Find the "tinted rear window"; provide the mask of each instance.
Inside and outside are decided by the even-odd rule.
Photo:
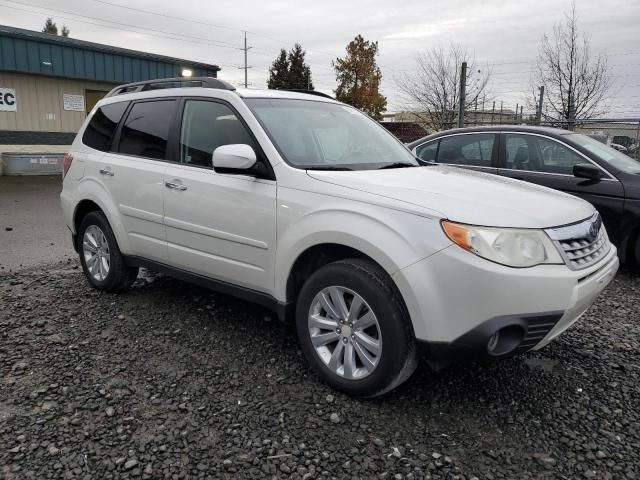
[[[98,109],[93,116],[83,135],[82,140],[83,144],[92,148],[105,152],[109,150],[117,126],[129,102],[120,102],[103,106]]]
[[[154,101],[142,102],[134,104],[127,117],[121,131],[118,151],[121,153],[155,159],[165,159],[170,127],[174,119],[176,108],[176,100]]]

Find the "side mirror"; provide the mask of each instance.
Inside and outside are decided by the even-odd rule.
[[[243,170],[247,170],[253,167],[256,162],[256,154],[251,146],[244,144],[231,144],[221,146],[215,149],[212,155],[212,163],[214,170],[229,173],[244,173]]]
[[[574,165],[573,170],[573,175],[578,178],[583,178],[591,180],[601,180],[604,176],[604,172],[600,169],[592,164],[586,163],[583,163]]]

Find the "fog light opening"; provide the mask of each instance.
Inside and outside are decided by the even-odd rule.
[[[486,348],[490,356],[499,356],[508,354],[515,350],[521,342],[524,336],[524,331],[519,325],[510,325],[497,331],[488,339]]]
[[[498,344],[500,337],[500,332],[498,331],[491,337],[490,338],[487,344],[487,349],[489,353],[493,353],[495,350]]]

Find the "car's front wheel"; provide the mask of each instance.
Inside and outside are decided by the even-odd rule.
[[[380,395],[398,386],[412,374],[417,364],[415,342],[409,319],[401,299],[389,276],[373,262],[359,259],[349,259],[331,263],[319,269],[306,281],[297,300],[296,311],[297,332],[306,358],[318,373],[333,387],[355,396],[370,397]]]
[[[78,249],[83,270],[88,281],[94,288],[110,292],[126,290],[132,285],[138,275],[138,268],[127,266],[118,246],[113,232],[104,214],[98,211],[94,211],[87,214],[83,219],[78,230]]]

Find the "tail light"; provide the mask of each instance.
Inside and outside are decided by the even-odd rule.
[[[63,166],[63,178],[65,177],[71,165],[73,160],[73,156],[69,153],[68,153],[64,155]]]

